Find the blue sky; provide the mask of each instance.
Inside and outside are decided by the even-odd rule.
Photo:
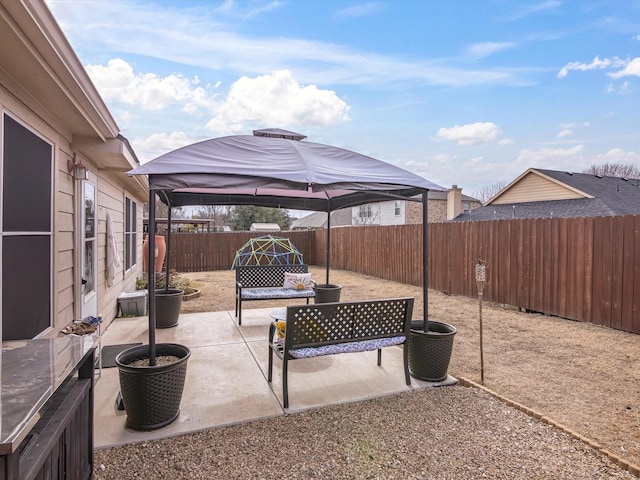
[[[250,134],[255,128],[280,127],[302,133],[311,141],[339,146],[400,166],[445,187],[457,184],[469,195],[486,186],[511,181],[530,167],[580,172],[594,164],[615,162],[640,166],[640,1],[480,0],[421,1],[257,0],[242,1],[46,0],[48,5],[108,106],[124,136],[128,138],[142,162],[196,141],[232,134]]]

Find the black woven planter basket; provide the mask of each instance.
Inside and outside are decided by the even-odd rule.
[[[184,295],[184,291],[179,289],[156,289],[155,293],[156,315],[156,328],[169,328],[177,325]]]
[[[424,332],[424,320],[412,320],[408,344],[409,369],[412,376],[421,380],[436,382],[445,380],[446,378],[453,347],[453,343],[456,330],[452,325],[433,321],[428,322],[428,332]]]
[[[314,303],[331,303],[340,301],[341,290],[342,286],[335,284],[317,284],[314,289],[316,294],[315,298]]]
[[[156,344],[156,356],[174,356],[180,358],[177,362],[165,365],[145,366],[135,366],[129,365],[137,360],[149,357],[149,345],[137,346],[126,350],[117,355],[116,362],[119,371],[120,385],[123,401],[127,416],[126,426],[131,429],[144,431],[159,429],[173,422],[179,416],[179,408],[184,387],[187,365],[190,354],[190,349],[182,344]]]

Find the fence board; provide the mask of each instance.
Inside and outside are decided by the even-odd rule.
[[[630,325],[624,330],[640,333],[640,216],[637,216],[632,218],[634,219],[634,256],[633,267],[634,274],[633,293],[631,301],[633,302],[632,311],[632,316],[630,319]],[[625,327],[626,323],[622,325]]]

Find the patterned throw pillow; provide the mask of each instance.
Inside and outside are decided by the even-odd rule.
[[[300,323],[302,334],[302,338],[309,341],[316,341],[327,340],[329,337],[325,330],[315,320],[304,317],[297,321]],[[274,340],[281,340],[285,338],[286,326],[286,321],[275,321],[276,329],[276,335],[274,336]]]
[[[302,274],[286,272],[284,274],[284,289],[305,290],[313,290],[313,285],[311,279],[311,273]]]

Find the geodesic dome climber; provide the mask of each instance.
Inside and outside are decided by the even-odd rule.
[[[278,237],[267,235],[253,238],[243,245],[236,253],[231,269],[235,269],[237,266],[254,265],[273,265],[304,264],[303,256],[288,238]]]

